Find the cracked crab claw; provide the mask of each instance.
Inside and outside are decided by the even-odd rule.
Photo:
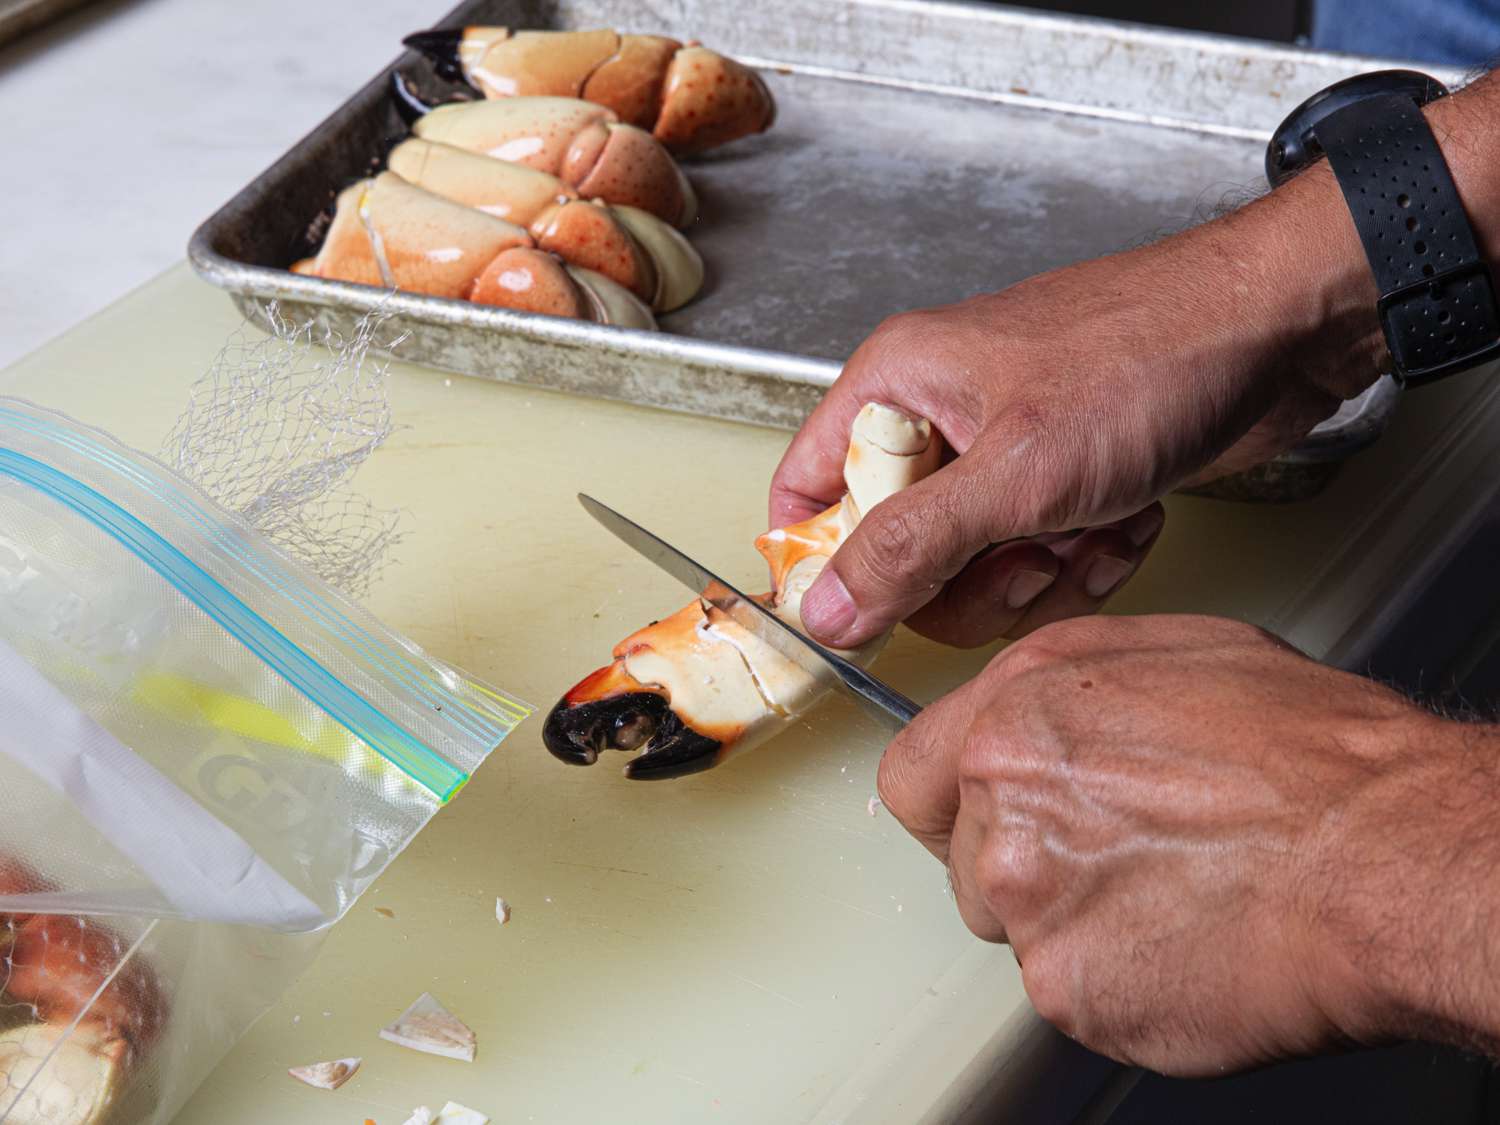
[[[558,177],[580,196],[640,208],[677,227],[687,227],[697,215],[697,201],[688,179],[670,155],[648,132],[618,121],[610,109],[577,99],[558,97],[529,97],[439,105],[416,119],[411,128],[414,136],[523,165]]]
[[[769,90],[754,69],[699,45],[656,35],[623,34],[607,29],[571,30],[511,30],[504,27],[472,26],[459,29],[439,29],[412,34],[402,42],[429,58],[441,77],[470,84],[489,98],[548,95],[581,98],[610,108],[623,121],[651,132],[673,151],[698,152],[768,128],[775,118],[775,105]]]
[[[813,706],[833,685],[832,672],[814,675],[793,663],[715,608],[696,600],[678,612],[637,631],[614,647],[612,663],[585,677],[558,701],[544,723],[543,742],[558,759],[575,764],[592,764],[606,748],[637,752],[624,769],[634,779],[672,778],[707,769],[770,738]],[[770,566],[773,588],[763,603],[799,629],[801,598],[863,514],[892,494],[936,470],[941,447],[929,424],[878,404],[868,404],[855,419],[844,473],[848,492],[841,502],[800,524],[766,533],[755,544]],[[883,638],[849,655],[860,664],[874,659]]]

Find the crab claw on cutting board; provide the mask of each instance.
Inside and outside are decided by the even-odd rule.
[[[528,97],[440,105],[414,122],[411,130],[418,137],[524,165],[559,177],[580,196],[640,208],[679,228],[691,224],[697,213],[697,202],[689,181],[670,154],[647,132],[619,121],[610,109],[577,99],[560,97]]]
[[[677,613],[646,626],[614,646],[612,663],[586,676],[557,702],[543,725],[543,742],[554,756],[571,764],[591,765],[605,749],[640,751],[625,767],[626,776],[637,779],[670,778],[704,770],[769,739],[811,708],[834,685],[831,671],[814,675],[793,663],[717,609],[695,600]],[[773,592],[762,599],[769,608],[800,629],[800,599],[864,513],[894,493],[936,470],[942,447],[928,423],[879,404],[867,404],[855,420],[845,464],[846,495],[841,502],[802,523],[763,534],[755,544],[771,568]],[[878,640],[849,655],[860,664],[872,660],[881,647]]]
[[[473,26],[420,32],[407,37],[403,42],[432,60],[438,72],[448,79],[466,81],[490,98],[560,96],[579,98],[609,107],[621,121],[652,132],[659,141],[678,153],[701,151],[769,128],[775,117],[775,102],[755,70],[694,43],[686,44],[663,36],[623,34],[607,29],[560,31],[513,31],[503,27]]]

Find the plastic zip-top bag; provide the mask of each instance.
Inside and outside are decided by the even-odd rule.
[[[0,1123],[166,1122],[238,1036],[307,964],[320,938],[528,711],[525,705],[473,681],[388,630],[165,467],[88,427],[16,399],[0,402]]]

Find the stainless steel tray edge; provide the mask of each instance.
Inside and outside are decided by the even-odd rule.
[[[696,340],[664,333],[639,332],[477,306],[467,303],[303,277],[276,269],[229,261],[196,234],[189,248],[189,259],[199,276],[227,290],[246,318],[263,323],[266,303],[274,301],[285,316],[347,335],[359,318],[374,311],[390,315],[390,334],[406,333],[398,354],[405,361],[473,376],[779,428],[796,428],[838,375],[838,363]]]
[[[828,17],[789,27],[786,15],[797,3],[725,7],[697,0],[510,0],[468,0],[439,23],[468,23],[478,14],[520,25],[544,23],[563,13],[569,21],[696,28],[733,52],[756,57],[755,38],[790,68],[989,100],[1013,100],[1059,111],[1139,118],[1140,122],[1243,136],[1269,128],[1260,117],[1302,88],[1360,69],[1362,60],[1102,21],[927,0],[838,0],[827,5]],[[262,302],[276,300],[289,315],[347,333],[361,316],[380,308],[409,336],[400,349],[403,359],[459,373],[781,428],[796,428],[839,373],[833,360],[673,334],[629,331],[306,277],[288,271],[263,245],[246,252],[248,225],[269,205],[314,215],[359,160],[374,160],[391,129],[380,124],[390,71],[416,60],[403,54],[198,228],[187,256],[199,276],[227,290],[248,318],[263,318]],[[1289,459],[1332,464],[1376,438],[1397,400],[1388,390],[1373,393],[1319,428]],[[998,91],[1008,51],[1023,78],[1041,51],[1077,79],[1085,62],[1095,77],[1122,58],[1142,79],[1099,105],[1058,81]],[[1220,95],[1239,94],[1246,70],[1275,78],[1248,118],[1213,109]],[[925,87],[908,74],[939,51],[975,89]],[[858,44],[876,34],[901,40],[879,59],[890,75],[874,75],[858,58]],[[1184,89],[1205,93],[1198,117],[1178,116]],[[327,168],[321,194],[305,186],[307,167]],[[998,53],[974,46],[980,30],[997,37]],[[1144,113],[1149,104],[1170,105],[1172,114]]]

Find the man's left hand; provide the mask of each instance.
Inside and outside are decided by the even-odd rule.
[[[1473,955],[1446,946],[1476,932],[1475,901],[1460,890],[1471,877],[1492,882],[1495,739],[1476,726],[1472,738],[1371,681],[1317,664],[1260,630],[1228,621],[1183,616],[1072,620],[1050,625],[1002,652],[978,678],[926,710],[888,748],[878,776],[883,803],[948,867],[962,919],[982,938],[1012,943],[1030,996],[1041,1015],[1094,1050],[1166,1073],[1204,1075],[1315,1051],[1341,1041],[1374,1041],[1424,1030],[1402,1019],[1419,1012],[1447,1020],[1460,1014],[1439,991],[1491,989],[1430,973],[1405,989],[1402,965],[1465,964]]]

